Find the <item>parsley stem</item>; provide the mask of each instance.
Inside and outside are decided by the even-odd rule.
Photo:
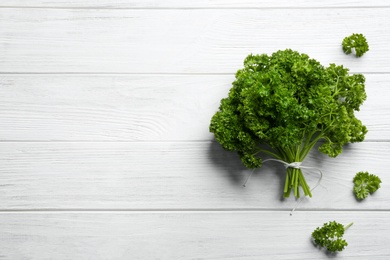
[[[344,226],[344,230],[345,230],[354,224],[353,223],[353,222],[349,223],[348,225]]]
[[[301,185],[304,191],[306,196],[308,196],[312,197],[312,195],[309,187],[303,175],[302,171],[300,172],[301,176],[301,181],[302,181]]]
[[[298,179],[299,181],[298,169],[296,169],[294,168],[293,170],[295,177],[294,190],[295,188],[296,197],[299,198],[299,192]]]
[[[284,194],[286,194],[288,192],[288,188],[290,176],[289,172],[287,172],[286,177],[284,188]]]

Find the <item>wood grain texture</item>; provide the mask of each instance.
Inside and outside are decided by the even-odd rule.
[[[157,209],[162,210],[185,209],[291,209],[297,204],[294,198],[281,200],[285,170],[283,166],[276,162],[269,162],[256,172],[245,189],[241,186],[250,172],[242,166],[235,153],[223,151],[217,143],[212,142],[146,143],[123,142],[81,143],[33,143],[0,143],[0,209],[135,209],[140,210]],[[317,152],[310,155],[305,162],[305,166],[314,166],[322,170],[324,175],[320,186],[313,191],[313,199],[304,199],[298,208],[305,209],[319,209],[390,210],[390,195],[388,191],[390,178],[386,171],[390,166],[388,158],[389,142],[366,142],[347,147],[342,155],[335,159],[330,158]],[[381,189],[364,201],[358,203],[352,192],[354,174],[359,171],[367,171],[379,175],[383,182]],[[314,187],[319,177],[317,171],[305,170],[309,185]]]
[[[41,141],[58,140],[75,141],[79,140],[100,141],[104,140],[119,141],[202,141],[214,139],[208,130],[211,117],[217,110],[221,99],[226,97],[234,79],[234,75],[74,75],[0,75],[0,120],[3,126],[0,130],[0,140],[28,140]],[[390,103],[386,101],[390,95],[390,89],[383,86],[390,85],[390,74],[380,75],[368,74],[366,84],[367,99],[357,116],[370,129],[365,140],[390,140]]]
[[[167,0],[163,1],[147,0],[134,0],[130,1],[126,0],[101,0],[97,1],[89,0],[69,0],[65,1],[61,0],[2,0],[0,7],[24,7],[59,8],[103,8],[107,9],[112,8],[172,8],[220,8],[318,8],[341,7],[375,7],[380,6],[381,8],[389,6],[389,2],[384,0],[373,0],[369,1],[365,0],[346,0],[342,1],[332,0],[322,0],[318,1],[302,0],[291,1],[287,0],[264,0],[260,1],[256,0],[248,0],[244,1],[236,0],[199,0],[195,1],[187,0]]]
[[[313,246],[309,236],[315,228],[331,220],[356,223],[345,233],[349,245],[345,251],[336,256],[341,259],[389,259],[390,222],[389,161],[390,141],[389,95],[390,71],[390,2],[382,0],[310,1],[202,0],[198,1],[82,0],[1,0],[0,8],[0,259],[288,259],[327,259],[335,257]],[[289,212],[297,204],[293,198],[281,199],[285,168],[276,162],[267,163],[253,175],[245,189],[241,186],[250,172],[243,167],[235,154],[224,151],[208,131],[209,120],[230,87],[235,73],[249,53],[270,53],[288,47],[308,54],[325,65],[334,62],[366,75],[368,99],[357,116],[368,126],[369,133],[365,142],[347,146],[342,154],[335,159],[313,152],[303,165],[321,168],[324,174],[321,184],[313,192],[313,198],[303,200],[291,218]],[[382,188],[362,202],[358,202],[352,192],[352,178],[357,171],[368,171],[382,177]],[[340,46],[342,39],[353,33],[364,33],[370,45],[370,51],[360,59],[344,55]],[[317,172],[304,170],[305,175],[312,188],[318,179]]]
[[[274,211],[264,212],[117,212],[87,213],[83,212],[55,213],[10,213],[0,214],[0,228],[3,232],[0,238],[1,246],[1,257],[7,259],[170,259],[317,259],[328,259],[332,257],[312,244],[311,235],[315,228],[330,220],[335,220],[346,225],[352,221],[354,225],[347,230],[344,237],[349,244],[345,250],[337,255],[337,259],[388,259],[390,252],[388,245],[390,234],[389,212],[300,212],[291,218],[287,212]]]
[[[235,73],[249,53],[271,53],[280,49],[290,48],[307,54],[326,65],[330,63],[342,64],[356,72],[390,72],[390,46],[386,43],[390,42],[390,8],[375,9],[371,8],[342,9],[292,9],[260,10],[256,9],[164,10],[54,9],[13,9],[5,8],[0,10],[0,49],[0,72],[25,73],[59,72],[78,73],[208,73]],[[342,54],[341,39],[355,32],[364,33],[370,44],[370,52],[360,59]]]
[[[169,141],[182,140],[209,140],[213,137],[208,130],[210,119],[217,109],[221,98],[226,96],[235,76],[157,76],[143,75],[137,76],[115,75],[16,75],[0,75],[0,120],[5,127],[0,129],[0,140],[130,140]]]

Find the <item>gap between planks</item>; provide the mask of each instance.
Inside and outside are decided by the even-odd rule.
[[[0,144],[3,143],[143,143],[147,144],[154,143],[217,143],[217,141],[215,140],[0,140]],[[363,141],[365,143],[385,143],[390,142],[390,140],[384,139],[371,139]],[[318,141],[319,144],[322,141]]]
[[[306,10],[331,9],[386,9],[390,8],[390,6],[382,5],[376,6],[319,6],[315,7],[303,6],[299,7],[289,6],[282,7],[278,6],[260,7],[256,6],[238,7],[97,7],[89,6],[81,7],[71,6],[67,7],[47,6],[0,6],[0,9],[48,9],[71,10],[255,10],[301,10],[299,9]]]
[[[9,75],[33,75],[31,76],[38,75],[66,75],[89,76],[96,76],[100,75],[107,76],[122,76],[120,75],[127,76],[211,76],[234,76],[234,73],[202,73],[204,72],[198,73],[170,73],[158,72],[154,73],[144,72],[133,72],[135,73],[127,72],[1,72],[0,70],[0,75],[6,76]],[[349,71],[349,74],[357,74],[357,73],[365,75],[365,74],[370,75],[389,75],[390,71],[388,72],[371,72],[353,71]]]
[[[66,209],[59,209],[37,208],[35,209],[0,209],[0,214],[5,213],[64,213],[62,212],[71,213],[85,213],[94,212],[99,213],[122,212],[147,213],[151,213],[156,212],[156,213],[167,212],[171,213],[196,212],[259,212],[285,212],[290,215],[291,209],[267,208],[228,208],[210,209],[204,208],[182,209],[167,208],[165,209],[152,208],[148,209],[114,209],[116,208],[108,209],[74,209],[70,208]],[[327,209],[323,208],[301,209],[297,208],[293,213],[302,212],[390,212],[390,209]]]

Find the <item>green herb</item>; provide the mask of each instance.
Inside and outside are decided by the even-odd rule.
[[[334,158],[342,152],[342,146],[347,143],[363,141],[367,129],[354,115],[366,98],[364,82],[365,78],[362,74],[349,75],[347,68],[333,64],[326,68],[314,59],[310,59],[308,55],[287,49],[283,51],[278,51],[269,56],[265,54],[259,55],[249,55],[244,62],[244,68],[236,72],[236,78],[227,98],[222,99],[219,109],[212,118],[209,129],[214,134],[217,141],[227,150],[237,152],[245,166],[249,168],[258,168],[262,166],[262,157],[266,155],[289,163],[294,162],[302,162],[311,150],[320,139],[324,141],[319,147],[320,151]],[[303,190],[306,196],[313,196],[300,168],[287,168],[286,179],[284,189],[284,197],[288,197],[293,189],[295,197],[299,197],[299,185]]]
[[[358,172],[355,176],[353,180],[354,184],[354,192],[357,198],[361,200],[365,199],[368,195],[374,193],[380,186],[381,181],[379,177],[375,175],[371,174],[367,172]]]
[[[325,224],[320,228],[316,228],[314,232],[312,233],[312,237],[314,241],[318,246],[326,248],[328,251],[333,252],[341,251],[349,244],[343,239],[344,231],[354,223],[351,223],[345,226],[335,221],[331,221]]]
[[[353,48],[357,57],[361,57],[363,54],[369,50],[369,47],[366,38],[362,35],[364,34],[351,34],[353,35],[344,38],[342,42],[342,46],[344,53],[348,54],[352,53]]]

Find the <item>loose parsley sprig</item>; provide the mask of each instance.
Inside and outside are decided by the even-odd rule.
[[[344,38],[342,42],[342,46],[344,53],[348,54],[352,53],[353,48],[355,51],[355,56],[360,57],[369,50],[369,46],[366,39],[363,35],[364,34],[353,34],[349,36]]]
[[[327,223],[324,223],[322,227],[317,227],[313,233],[312,232],[312,237],[316,245],[326,248],[328,251],[333,252],[341,251],[349,244],[343,238],[344,233],[346,229],[350,227],[354,223],[351,223],[345,226],[335,221],[331,221]]]
[[[353,180],[354,186],[354,192],[356,196],[359,200],[361,200],[365,199],[368,195],[373,193],[378,189],[380,188],[381,179],[377,176],[370,173],[361,171],[363,172],[358,172],[355,176]]]

